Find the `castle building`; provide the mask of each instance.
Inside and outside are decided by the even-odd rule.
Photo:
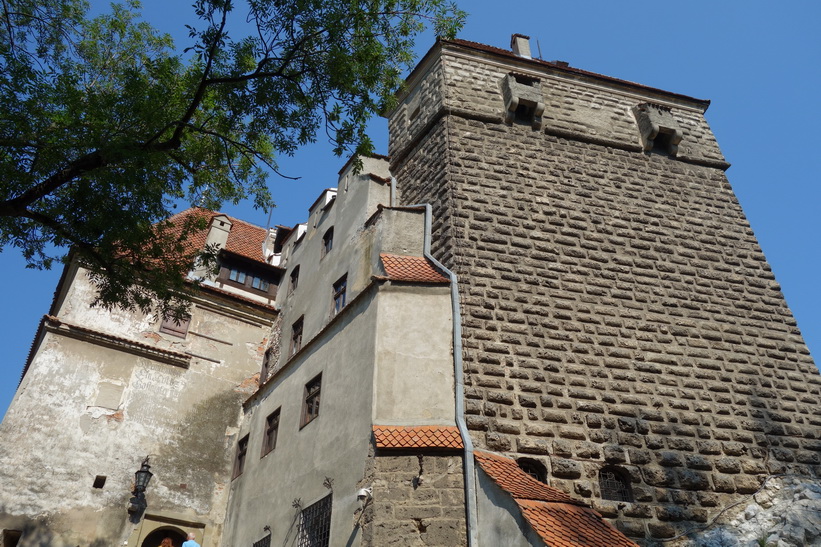
[[[69,266],[35,341],[18,393],[0,429],[0,547],[89,544],[149,547],[194,530],[203,546],[518,546],[741,545],[759,538],[786,545],[821,545],[821,378],[725,175],[727,164],[704,117],[708,102],[532,58],[527,36],[513,35],[510,51],[462,40],[438,41],[414,70],[389,117],[389,155],[350,160],[340,172],[337,187],[324,191],[309,209],[305,224],[266,230],[217,213],[190,209],[174,221],[200,214],[207,222],[189,245],[220,247],[220,273],[191,270],[202,283],[188,322],[87,308],[94,295],[81,267]],[[146,455],[153,474],[142,503],[132,480]]]

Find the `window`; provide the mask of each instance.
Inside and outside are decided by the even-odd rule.
[[[260,372],[259,384],[260,386],[264,384],[267,380],[270,372],[274,364],[274,359],[275,359],[273,347],[269,347],[265,352],[263,359],[261,373]]]
[[[246,458],[249,440],[249,435],[247,435],[239,440],[236,455],[234,467],[233,478],[240,476],[243,472]]]
[[[165,333],[176,337],[185,338],[190,324],[190,316],[186,316],[178,318],[169,315],[165,315],[159,330],[161,333]]]
[[[261,456],[264,456],[270,452],[276,447],[276,443],[280,418],[280,409],[277,409],[266,418],[266,422]]]
[[[320,403],[321,377],[321,373],[305,385],[301,425],[303,427],[315,419],[319,415]]]
[[[295,266],[290,275],[289,294],[294,292],[298,288],[299,277],[300,265]]]
[[[336,282],[333,286],[333,299],[332,316],[336,315],[345,307],[346,301],[346,297],[347,275],[345,275]]]
[[[529,458],[521,458],[517,460],[518,467],[527,474],[536,480],[543,483],[547,483],[547,474],[546,467],[539,461]]]
[[[293,356],[295,354],[300,350],[302,346],[303,324],[303,317],[300,317],[292,326],[292,331],[291,344],[290,348],[289,355]]]
[[[602,499],[625,502],[632,502],[633,498],[631,490],[629,476],[624,470],[613,467],[608,467],[601,470],[599,474],[599,483]]]
[[[246,272],[239,270],[235,268],[231,268],[229,274],[229,280],[234,281],[241,284],[244,284],[246,280]]]
[[[270,547],[271,543],[271,537],[270,532],[268,535],[253,544],[253,547]]]
[[[330,227],[325,233],[323,237],[323,246],[322,257],[323,257],[332,250],[333,246],[334,227]]]
[[[298,547],[329,547],[332,503],[332,495],[329,495],[324,498],[302,510],[300,515]]]
[[[251,283],[252,288],[265,292],[268,292],[269,288],[269,282],[264,279],[259,277],[253,276]]]

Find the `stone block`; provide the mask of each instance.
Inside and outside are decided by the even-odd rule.
[[[560,478],[567,479],[576,479],[581,477],[582,471],[581,463],[571,460],[554,456],[550,458],[550,475]]]

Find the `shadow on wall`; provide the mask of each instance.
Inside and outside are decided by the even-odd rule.
[[[2,532],[2,547],[75,547],[76,541],[66,543],[52,532],[48,521],[29,521],[29,522],[17,529],[22,532],[17,541],[16,534],[9,534],[10,530]],[[89,542],[83,538],[83,547],[110,547],[110,542],[100,539]],[[0,515],[8,514],[4,507],[0,507]],[[6,544],[9,539],[13,543]]]

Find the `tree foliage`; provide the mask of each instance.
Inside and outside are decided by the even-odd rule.
[[[231,0],[195,0],[189,32],[192,48],[177,52],[171,39],[141,20],[139,3],[113,4],[108,12],[91,18],[83,0],[0,0],[0,248],[20,248],[30,267],[49,267],[70,248],[91,272],[99,290],[98,304],[148,310],[158,301],[164,310],[189,287],[183,280],[195,256],[185,254],[186,231],[203,228],[192,221],[181,233],[164,224],[177,202],[186,201],[217,210],[222,203],[250,199],[261,209],[274,206],[266,182],[282,154],[290,155],[325,131],[335,141],[335,153],[368,153],[372,147],[364,129],[369,117],[388,106],[412,60],[413,39],[430,23],[439,35],[451,37],[462,23],[463,14],[444,0],[248,0],[236,6]]]

